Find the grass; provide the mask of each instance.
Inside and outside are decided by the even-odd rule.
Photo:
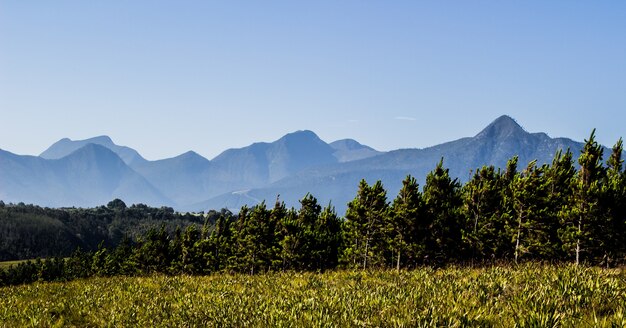
[[[13,265],[16,265],[23,262],[25,262],[28,260],[17,260],[13,261],[0,261],[0,269],[8,268],[9,267]]]
[[[183,276],[166,276],[95,278],[64,283],[46,283],[0,288],[0,327],[42,326],[149,327],[433,327],[597,327],[626,326],[626,273],[619,270],[605,270],[598,268],[579,268],[571,266],[543,266],[531,264],[518,267],[422,269],[410,271],[335,271],[322,274],[308,273],[272,273],[254,276],[221,274],[201,277]]]

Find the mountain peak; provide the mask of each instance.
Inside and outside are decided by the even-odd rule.
[[[87,143],[87,144],[71,153],[65,157],[69,160],[74,159],[80,161],[86,161],[86,158],[93,158],[96,162],[105,163],[114,163],[118,164],[123,162],[119,156],[105,146],[99,144],[93,143]]]
[[[313,131],[309,130],[300,130],[287,134],[281,138],[282,139],[297,139],[301,140],[314,139],[319,139],[319,138]]]
[[[475,137],[500,138],[504,138],[510,136],[518,135],[527,133],[513,118],[507,115],[502,115],[495,120],[479,133]]]
[[[89,142],[104,145],[110,145],[114,144],[112,140],[109,136],[105,135],[100,135],[102,136],[98,136],[88,139],[84,140],[87,142]]]
[[[368,146],[364,145],[353,139],[341,139],[330,143],[330,146],[334,148],[332,149],[339,150],[357,150],[365,148],[366,149],[370,150],[374,150],[374,149]]]
[[[190,150],[176,157],[176,158],[181,159],[190,160],[194,160],[204,162],[208,162],[209,160],[199,154],[194,151],[192,151]]]
[[[346,162],[363,159],[375,156],[381,154],[381,153],[370,147],[362,144],[357,141],[353,139],[341,139],[328,144],[335,150],[333,154],[340,162]]]
[[[142,163],[146,161],[138,152],[128,147],[116,145],[109,136],[103,135],[81,140],[72,140],[68,138],[64,138],[58,141],[40,154],[40,157],[47,159],[59,159],[66,156],[88,144],[97,144],[105,147],[117,154],[126,164],[131,165]]]

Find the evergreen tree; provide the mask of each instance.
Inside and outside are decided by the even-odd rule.
[[[502,214],[501,208],[503,195],[502,190],[502,181],[500,173],[495,170],[494,166],[484,166],[475,172],[472,178],[463,187],[463,210],[466,221],[463,231],[463,239],[468,248],[468,252],[472,260],[477,260],[494,259],[498,253],[498,244],[497,239],[504,229],[501,218]]]
[[[384,264],[385,241],[383,239],[384,222],[389,210],[386,194],[381,182],[377,181],[374,185],[370,187],[365,180],[361,180],[356,198],[348,204],[344,225],[344,241],[343,260],[347,266],[355,268],[360,267],[365,269],[371,267],[378,267]]]
[[[602,263],[607,267],[613,265],[617,258],[623,258],[625,253],[626,213],[626,176],[623,169],[623,142],[621,137],[612,148],[612,152],[607,162],[607,173],[602,188],[602,198],[601,207],[604,215],[598,224],[598,229],[602,234],[598,239],[598,244],[602,258]]]
[[[394,201],[393,202],[390,215],[388,215],[387,230],[389,234],[390,244],[389,242],[391,256],[395,258],[395,266],[398,271],[403,266],[411,265],[414,266],[424,257],[424,244],[427,233],[427,226],[421,221],[424,220],[423,209],[423,202],[418,183],[414,177],[408,175],[403,181],[403,185]],[[392,257],[391,263],[394,262]]]
[[[185,273],[192,274],[197,274],[202,273],[205,265],[202,259],[201,243],[200,244],[201,233],[195,225],[189,225],[181,236],[180,247],[180,258],[179,260],[180,266],[179,270]]]
[[[513,235],[514,251],[514,260],[516,264],[524,256],[532,258],[541,258],[546,245],[549,241],[549,235],[546,228],[546,219],[545,215],[547,207],[545,206],[547,185],[543,173],[546,166],[536,167],[536,161],[532,161],[521,174],[516,175],[511,185],[511,194],[509,199],[510,205],[513,210],[511,219],[508,220],[509,224],[510,235]]]
[[[300,224],[298,218],[298,214],[293,208],[285,211],[279,226],[279,239],[281,266],[282,270],[294,269],[298,265],[302,235]]]
[[[109,269],[107,265],[107,261],[108,251],[103,242],[99,244],[98,250],[93,254],[92,258],[90,271],[94,274],[98,276],[106,276],[110,275]]]
[[[271,215],[271,211],[267,209],[264,201],[260,204],[256,205],[249,210],[244,206],[241,211],[235,234],[236,238],[235,263],[235,268],[240,271],[252,274],[256,272],[264,272],[272,269],[272,265],[278,261],[278,242],[275,237],[276,229],[276,222],[272,221]]]
[[[315,227],[315,234],[316,246],[312,254],[314,262],[313,268],[317,270],[326,270],[335,268],[338,264],[339,250],[342,241],[341,238],[341,226],[342,222],[335,210],[333,206],[329,203],[326,207],[323,208],[320,214]]]
[[[321,206],[318,204],[317,199],[308,193],[300,201],[301,207],[298,213],[297,219],[300,230],[300,240],[297,265],[297,269],[311,269],[315,266],[316,258],[314,258],[314,254],[318,247],[316,238],[318,222],[321,210]]]
[[[124,236],[121,241],[107,256],[107,265],[110,269],[112,275],[132,275],[136,273],[137,269],[137,264],[133,255],[134,247],[132,240],[128,237]]]
[[[578,161],[580,168],[572,184],[572,194],[568,206],[561,212],[562,229],[559,231],[564,251],[568,254],[574,255],[577,266],[586,257],[591,260],[596,253],[597,241],[601,233],[593,231],[597,227],[598,219],[602,214],[600,210],[601,181],[605,173],[602,163],[603,148],[595,141],[595,128],[585,144]]]
[[[142,240],[139,241],[139,247],[136,252],[137,263],[141,271],[145,273],[156,272],[166,272],[171,263],[172,257],[170,253],[170,245],[169,238],[164,225],[158,230],[154,228],[150,228]]]
[[[429,230],[425,245],[427,255],[435,264],[439,264],[460,258],[460,253],[462,249],[461,242],[461,212],[462,201],[460,189],[460,184],[457,179],[452,179],[449,174],[449,169],[443,169],[443,158],[437,165],[435,169],[427,175],[423,192],[426,220]]]
[[[560,218],[564,209],[566,209],[569,201],[573,194],[572,183],[577,173],[572,160],[573,154],[568,148],[564,155],[560,149],[556,152],[551,166],[545,170],[545,174],[547,185],[546,214],[546,228],[549,241],[544,252],[547,258],[554,260],[561,259],[564,257],[562,244],[558,234],[561,227]]]
[[[231,212],[226,212],[220,214],[216,221],[213,229],[209,235],[208,231],[209,223],[206,224],[200,240],[197,247],[202,255],[201,261],[205,264],[204,272],[218,272],[227,268],[229,260],[233,255],[233,249],[235,242],[233,235],[233,224],[234,220]]]
[[[505,171],[500,174],[501,188],[500,187],[501,197],[501,216],[496,221],[499,233],[495,239],[496,258],[503,260],[511,260],[514,256],[514,249],[511,245],[511,241],[516,238],[515,234],[516,218],[512,200],[513,198],[513,184],[520,174],[518,171],[518,156],[515,156],[508,160]]]
[[[83,278],[85,278],[92,275],[91,268],[91,258],[92,260],[91,253],[83,252],[79,247],[66,261],[64,276],[69,280]]]

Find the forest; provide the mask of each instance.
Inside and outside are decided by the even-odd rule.
[[[597,143],[593,131],[576,162],[570,150],[556,152],[551,164],[538,165],[534,160],[520,169],[517,157],[511,158],[504,169],[487,166],[477,169],[465,185],[450,176],[442,159],[428,175],[421,190],[414,177],[407,176],[397,196],[390,200],[380,180],[370,185],[362,179],[355,197],[349,204],[344,217],[338,216],[331,203],[323,207],[311,193],[304,196],[299,209],[289,208],[278,198],[272,207],[263,202],[252,207],[243,206],[237,216],[225,210],[202,216],[176,213],[169,208],[153,209],[139,205],[128,207],[120,199],[95,209],[42,209],[21,204],[13,205],[0,204],[0,226],[3,234],[18,233],[20,218],[28,216],[35,227],[54,216],[67,231],[67,237],[42,233],[45,238],[31,237],[32,249],[48,249],[48,259],[25,262],[0,270],[0,285],[11,285],[39,281],[60,281],[92,276],[141,275],[152,273],[204,275],[219,272],[255,274],[276,271],[323,271],[336,268],[367,269],[381,268],[410,269],[424,266],[471,265],[530,262],[569,263],[608,267],[623,264],[626,254],[626,174],[623,167],[623,144],[620,138],[605,161],[602,146]],[[1,238],[3,253],[12,240]],[[68,256],[67,251],[74,244],[82,245]],[[35,252],[21,254],[16,250],[12,253],[27,257]],[[72,238],[78,238],[80,242],[71,243]]]

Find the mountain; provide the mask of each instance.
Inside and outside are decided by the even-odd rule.
[[[154,161],[147,161],[134,165],[133,168],[153,185],[160,190],[170,199],[177,204],[187,204],[194,203],[215,195],[212,191],[212,184],[209,177],[211,165],[209,160],[192,151],[190,151],[172,158]]]
[[[0,179],[2,183],[0,190],[0,198],[5,201],[12,202],[24,202],[53,207],[72,206],[90,207],[104,204],[115,198],[120,198],[131,203],[144,203],[158,206],[169,205],[173,203],[143,177],[126,165],[119,156],[107,148],[96,144],[88,144],[61,159],[47,159],[40,157],[16,155],[5,151],[0,151]]]
[[[383,153],[369,147],[361,144],[355,140],[351,139],[341,139],[333,142],[329,144],[334,150],[333,156],[340,162],[346,162],[363,159],[371,157],[376,156]]]
[[[273,143],[256,143],[244,148],[227,150],[212,160],[213,169],[212,178],[214,183],[237,186],[231,190],[262,186],[272,183],[305,169],[327,164],[334,164],[339,162],[334,156],[335,149],[323,141],[312,131],[305,130],[288,134]]]
[[[253,205],[255,199],[273,200],[278,194],[287,204],[297,206],[299,198],[310,192],[324,204],[332,201],[339,213],[344,213],[347,203],[354,197],[360,180],[365,178],[370,184],[381,179],[388,192],[388,200],[392,200],[400,189],[402,180],[409,174],[414,175],[422,186],[425,181],[425,177],[443,157],[445,167],[449,168],[451,176],[457,177],[462,181],[468,181],[471,171],[484,165],[493,165],[497,167],[504,168],[508,160],[515,155],[519,155],[519,168],[523,169],[528,162],[536,159],[539,164],[551,162],[557,149],[570,149],[577,157],[584,144],[565,138],[551,138],[544,133],[528,133],[515,120],[508,116],[501,116],[473,137],[464,138],[424,149],[406,149],[396,150],[359,160],[317,167],[303,171],[261,188],[253,188],[245,192],[246,197],[242,199],[241,194],[224,194],[195,205],[198,208],[217,208],[234,203]]]
[[[146,162],[146,160],[135,150],[131,148],[114,144],[110,137],[106,136],[99,136],[93,138],[82,140],[71,140],[67,138],[63,138],[52,145],[50,147],[40,154],[40,157],[47,159],[60,159],[89,144],[95,144],[103,146],[109,149],[115,153],[127,164],[131,166]]]
[[[17,155],[0,150],[0,199],[6,202],[29,202],[47,206],[90,206],[104,204],[114,198],[120,198],[129,203],[144,203],[157,206],[166,205],[187,211],[203,211],[225,207],[236,210],[243,205],[252,205],[264,200],[272,204],[278,196],[289,206],[299,206],[298,201],[309,191],[323,204],[332,203],[340,214],[344,213],[347,202],[354,198],[360,179],[366,179],[370,184],[380,179],[387,189],[389,202],[394,198],[407,174],[414,175],[422,186],[426,176],[442,158],[451,175],[465,182],[469,179],[472,171],[484,165],[492,165],[503,168],[511,157],[519,155],[519,169],[523,169],[529,161],[537,159],[538,164],[551,162],[556,151],[569,148],[577,157],[584,144],[565,138],[552,138],[544,133],[528,133],[510,116],[501,116],[475,135],[422,149],[401,149],[382,153],[351,139],[344,139],[326,143],[311,131],[297,131],[272,142],[259,142],[243,148],[229,149],[209,160],[192,151],[168,159],[148,161],[131,148],[116,145],[109,137],[104,136],[78,141],[63,139],[55,143],[38,157]]]

